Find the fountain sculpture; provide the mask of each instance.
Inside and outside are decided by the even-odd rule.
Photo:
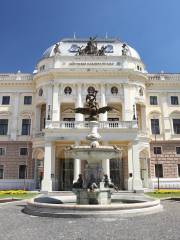
[[[80,113],[84,115],[88,115],[88,119],[90,124],[90,132],[86,138],[89,142],[89,145],[84,146],[84,145],[78,146],[74,145],[66,148],[66,152],[68,152],[68,156],[74,158],[83,159],[87,160],[88,164],[83,173],[84,179],[84,185],[80,188],[78,184],[75,183],[74,186],[76,188],[74,192],[76,193],[77,197],[77,204],[107,204],[111,202],[111,194],[110,190],[108,186],[114,186],[110,181],[109,177],[102,167],[102,163],[103,159],[109,159],[119,157],[120,150],[115,146],[110,146],[100,145],[99,141],[101,137],[98,132],[98,121],[97,121],[99,113],[104,113],[113,109],[108,106],[106,106],[99,108],[96,98],[98,91],[94,90],[87,94],[86,99],[86,106],[83,108],[76,108],[75,111],[76,113]],[[106,185],[102,177],[106,174]],[[109,185],[107,185],[107,182],[109,182]]]

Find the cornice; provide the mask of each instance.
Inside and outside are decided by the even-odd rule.
[[[61,79],[67,79],[72,78],[72,79],[76,78],[81,79],[91,79],[93,78],[104,79],[112,78],[117,79],[117,78],[124,79],[122,78],[133,80],[143,81],[147,80],[147,78],[146,74],[129,70],[126,71],[122,70],[108,70],[110,69],[92,70],[94,69],[89,70],[77,71],[78,70],[71,71],[73,70],[67,71],[58,71],[53,69],[51,72],[47,72],[39,73],[34,77],[34,81],[38,81],[41,80],[46,81],[54,79],[54,80]]]

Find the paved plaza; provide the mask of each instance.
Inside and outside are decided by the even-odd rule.
[[[164,211],[160,213],[149,215],[133,217],[109,217],[108,215],[101,218],[52,218],[29,216],[21,212],[24,206],[24,202],[5,204],[0,204],[0,240],[57,240],[61,239],[72,240],[92,240],[99,239],[108,240],[112,239],[117,240],[166,240],[180,240],[180,202],[168,200],[162,202],[164,207]]]

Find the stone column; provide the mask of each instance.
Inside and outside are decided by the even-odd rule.
[[[81,160],[79,159],[74,159],[74,178],[73,182],[76,182],[78,178],[80,173],[81,173]]]
[[[164,140],[171,138],[171,127],[169,115],[169,112],[167,111],[168,107],[168,97],[167,93],[162,93],[161,96],[160,105],[162,113],[162,132],[164,135]],[[161,119],[159,119],[160,123],[159,123],[160,125],[160,129],[161,127]]]
[[[124,94],[123,111],[123,121],[132,121],[133,119],[133,104],[136,108],[135,101],[135,88],[132,88],[132,86],[124,85]]]
[[[60,120],[60,108],[59,93],[59,85],[58,83],[54,83],[53,90],[53,102],[52,111],[53,109],[52,114],[52,121],[56,121],[59,122]]]
[[[76,90],[77,96],[76,94],[76,99],[75,106],[76,108],[81,107],[83,107],[82,96],[82,89],[81,84],[78,84]],[[84,120],[84,118],[82,114],[78,113],[76,113],[75,116],[75,121],[80,122]]]
[[[140,176],[140,167],[139,150],[139,145],[137,141],[134,141],[132,145],[132,156],[133,172],[133,190],[136,191],[141,191],[143,190],[141,177]]]
[[[108,159],[103,159],[102,162],[103,173],[108,175],[108,178],[110,178],[110,160]]]
[[[44,191],[51,192],[52,190],[52,178],[55,173],[56,172],[52,172],[55,171],[55,149],[53,144],[51,143],[53,142],[46,142],[45,144],[45,148],[44,165],[44,175],[43,177],[41,190]]]
[[[133,159],[132,150],[132,146],[130,143],[128,146],[128,190],[131,191],[133,190],[133,161],[132,157]]]
[[[41,107],[40,106],[36,106],[35,111],[35,132],[39,132],[40,131],[41,121]]]
[[[106,101],[105,88],[105,87],[102,83],[101,88],[101,93],[100,91],[101,95],[101,99],[100,106],[103,107],[107,105]],[[107,121],[107,112],[103,114],[100,114],[99,116],[99,120],[102,121]]]
[[[50,82],[47,87],[47,94],[46,109],[46,119],[48,120],[52,120],[52,93],[53,89],[52,86],[52,82]]]
[[[141,118],[142,124],[142,131],[145,132],[146,132],[147,127],[146,124],[146,107],[145,106],[141,106],[141,116],[142,120]]]

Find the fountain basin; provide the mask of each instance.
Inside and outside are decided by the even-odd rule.
[[[110,146],[99,146],[95,148],[93,148],[90,146],[72,146],[70,150],[69,148],[68,151],[69,156],[73,158],[84,159],[88,161],[88,163],[99,163],[104,159],[109,159],[119,157],[119,150],[114,149],[114,147]]]
[[[122,196],[121,199],[121,194],[112,196],[112,200],[111,204],[99,205],[79,205],[75,203],[66,203],[60,204],[44,203],[42,199],[41,202],[36,202],[36,198],[27,201],[27,204],[23,211],[28,214],[37,216],[56,217],[104,217],[106,214],[108,217],[121,216],[135,216],[145,214],[150,214],[159,212],[163,210],[161,203],[160,205],[160,200],[145,197],[141,195],[137,197],[132,197],[132,192],[130,195],[128,194]],[[49,196],[50,200],[53,196]],[[61,197],[58,198],[61,199]]]

